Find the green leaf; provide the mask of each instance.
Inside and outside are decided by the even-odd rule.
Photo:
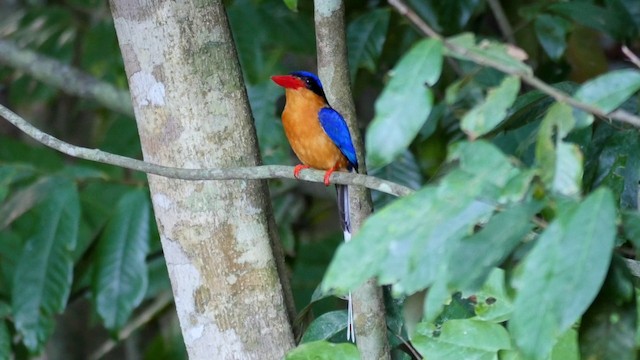
[[[0,294],[9,298],[11,297],[13,281],[16,266],[22,252],[24,240],[20,234],[14,231],[0,231]],[[0,305],[0,310],[3,308]]]
[[[509,335],[504,327],[498,324],[470,319],[451,320],[444,323],[439,331],[424,323],[418,325],[418,333],[412,340],[413,345],[426,359],[451,360],[463,359],[468,360],[486,360],[497,359],[498,351],[510,349],[511,345]]]
[[[366,133],[366,141],[367,163],[372,167],[381,167],[391,162],[406,149],[418,133],[427,119],[431,110],[433,101],[433,95],[429,87],[436,83],[439,78],[442,66],[442,55],[443,47],[442,42],[432,39],[426,39],[417,43],[399,62],[391,72],[391,79],[375,103],[375,116]]]
[[[400,155],[395,161],[381,168],[377,168],[369,170],[370,175],[395,182],[409,187],[413,189],[419,189],[424,182],[419,164],[413,154],[407,150]],[[374,207],[377,211],[396,199],[396,197],[379,192],[372,192],[372,198],[374,203]]]
[[[59,182],[59,178],[49,177],[45,177],[17,191],[10,197],[0,205],[0,229],[3,229],[23,214],[31,209],[48,196],[55,188]]]
[[[114,215],[108,222],[103,233],[97,244],[94,277],[92,283],[92,289],[96,311],[101,318],[106,328],[112,331],[118,330],[125,324],[134,308],[143,300],[148,281],[147,267],[145,261],[149,245],[149,224],[150,208],[147,192],[142,190],[135,190],[126,194],[118,201]]]
[[[499,86],[490,90],[485,100],[466,113],[461,122],[461,128],[470,138],[474,139],[491,131],[505,118],[508,109],[514,102],[518,94],[520,86],[519,78],[512,76],[505,78]]]
[[[351,241],[340,246],[326,273],[322,286],[325,290],[333,288],[343,294],[371,277],[377,276],[382,284],[393,283],[396,294],[411,293],[429,286],[444,269],[451,251],[455,246],[457,240],[470,233],[475,225],[492,214],[495,205],[492,201],[499,197],[501,189],[511,178],[519,173],[509,162],[507,157],[488,142],[459,143],[450,160],[459,160],[460,168],[449,173],[437,186],[428,186],[411,195],[396,201],[368,218],[358,233]]]
[[[578,320],[598,293],[607,271],[616,233],[616,218],[612,195],[608,189],[602,188],[594,192],[576,207],[568,207],[566,211],[559,210],[558,216],[541,235],[534,247],[519,267],[513,285],[518,291],[515,299],[513,316],[509,323],[509,329],[513,336],[518,347],[526,359],[537,359],[547,357],[559,336]]]
[[[574,96],[578,100],[596,106],[604,112],[609,113],[617,108],[632,95],[640,89],[640,71],[632,69],[623,69],[609,72],[585,83],[578,89]]]
[[[569,196],[575,196],[580,193],[582,180],[583,168],[582,164],[583,160],[582,153],[577,145],[564,142],[563,140],[575,125],[572,107],[562,103],[556,103],[551,106],[540,127],[536,147],[536,161],[541,171],[541,178],[548,188],[557,193]]]
[[[255,123],[262,160],[266,164],[287,164],[290,160],[290,148],[284,132],[281,120],[275,115],[276,102],[282,93],[274,90],[273,85],[269,82],[263,82],[256,85],[248,85],[247,90]]]
[[[562,335],[560,337],[557,342],[554,346],[552,350],[551,356],[549,360],[580,360],[580,355],[578,345],[578,334],[576,330],[572,328],[567,331]]]
[[[475,311],[476,319],[498,323],[506,321],[509,319],[513,309],[513,302],[511,298],[507,293],[505,282],[505,271],[495,267],[480,290],[471,292],[476,298],[477,303],[475,306]]]
[[[473,62],[473,56],[480,56],[497,63],[517,73],[528,74],[532,73],[531,68],[523,62],[514,56],[514,50],[518,52],[520,51],[501,43],[484,40],[477,44],[475,40],[475,35],[471,33],[464,33],[447,39],[449,43],[464,50],[466,55],[461,55],[447,50],[446,55],[465,60],[469,60]]]
[[[359,68],[364,68],[374,73],[386,39],[387,30],[389,25],[390,13],[389,9],[378,9],[373,11],[367,12],[353,20],[349,25],[347,29],[347,37],[348,59],[352,83],[355,83],[356,74]]]
[[[534,203],[523,203],[510,208],[492,217],[482,230],[471,236],[462,239],[453,251],[449,266],[449,282],[453,288],[464,290],[477,288],[481,286],[495,266],[499,266],[523,238],[528,233],[533,229],[531,218],[536,212],[540,210],[540,206]]]
[[[534,24],[536,35],[543,49],[552,60],[559,60],[564,53],[567,45],[566,40],[570,25],[570,23],[561,17],[545,14],[541,14],[536,17]]]
[[[552,12],[569,18],[580,24],[605,33],[617,39],[621,40],[630,35],[627,31],[634,26],[631,21],[627,22],[625,18],[618,17],[609,9],[584,1],[577,1],[575,2],[557,2],[549,5],[547,9]]]
[[[415,9],[418,15],[429,22],[437,31],[449,34],[454,33],[459,33],[469,21],[477,8],[483,3],[479,0],[462,0],[450,1],[428,0],[407,0],[411,8]]]
[[[6,320],[0,319],[0,358],[5,359],[11,359],[11,338],[7,324]]]
[[[339,310],[326,313],[323,314],[314,320],[306,330],[301,340],[301,343],[307,343],[320,340],[328,340],[338,334],[345,331],[347,324],[347,310]]]
[[[80,212],[78,193],[74,183],[63,178],[56,178],[54,191],[34,209],[36,221],[32,236],[27,240],[15,270],[13,282],[12,305],[16,330],[22,335],[25,346],[32,352],[38,352],[52,332],[54,324],[54,316],[64,310],[71,289],[73,264],[72,255],[76,242]]]
[[[286,6],[292,11],[297,12],[298,10],[298,1],[296,0],[283,0]]]
[[[637,321],[636,296],[634,288],[633,278],[629,272],[623,259],[615,255],[604,285],[600,293],[583,317],[580,326],[580,348],[583,359],[604,359],[629,360],[636,359],[636,347],[635,340],[637,333]]]
[[[634,247],[640,250],[640,212],[636,211],[622,211],[622,224],[626,238],[633,243]]]
[[[285,357],[286,360],[360,360],[360,355],[355,345],[351,343],[342,343],[336,344],[325,341],[318,341],[302,344],[287,353]]]

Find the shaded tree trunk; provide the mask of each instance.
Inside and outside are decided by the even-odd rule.
[[[324,84],[330,104],[344,116],[350,128],[358,158],[360,173],[366,173],[366,168],[363,141],[358,128],[355,106],[351,90],[347,52],[345,24],[345,8],[343,0],[315,0],[314,5],[314,17],[316,33],[318,72]],[[374,279],[370,279],[353,292],[354,311],[357,345],[360,354],[363,359],[390,359],[390,350],[387,338],[387,330],[382,290]],[[365,220],[372,212],[372,203],[369,190],[363,187],[350,186],[350,202],[352,229],[355,235]]]
[[[181,181],[150,175],[149,180],[154,208],[185,343],[190,359],[279,359],[294,343],[285,299],[270,241],[276,243],[277,235],[274,231],[265,181]],[[257,142],[243,82],[222,1],[187,2],[124,0],[111,0],[111,7],[128,78],[145,160],[164,165],[189,168],[217,168],[259,165]]]

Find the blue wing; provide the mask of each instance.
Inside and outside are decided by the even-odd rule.
[[[336,110],[326,107],[320,110],[318,115],[320,123],[325,132],[336,145],[349,162],[351,166],[357,171],[358,169],[358,164],[356,154],[347,124],[341,115]]]

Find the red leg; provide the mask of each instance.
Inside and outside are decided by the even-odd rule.
[[[295,166],[294,171],[294,176],[295,178],[299,178],[299,174],[301,170],[306,169],[311,167],[308,165],[299,164]]]
[[[324,178],[324,182],[325,186],[329,186],[330,184],[330,180],[329,180],[332,173],[336,170],[337,166],[334,166],[325,172]]]

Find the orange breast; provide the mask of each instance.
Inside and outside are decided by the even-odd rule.
[[[286,103],[282,118],[285,133],[293,150],[302,163],[316,169],[327,170],[335,166],[339,169],[346,169],[348,163],[346,158],[324,131],[318,119],[318,112],[325,104],[323,99],[307,89],[286,89]]]

